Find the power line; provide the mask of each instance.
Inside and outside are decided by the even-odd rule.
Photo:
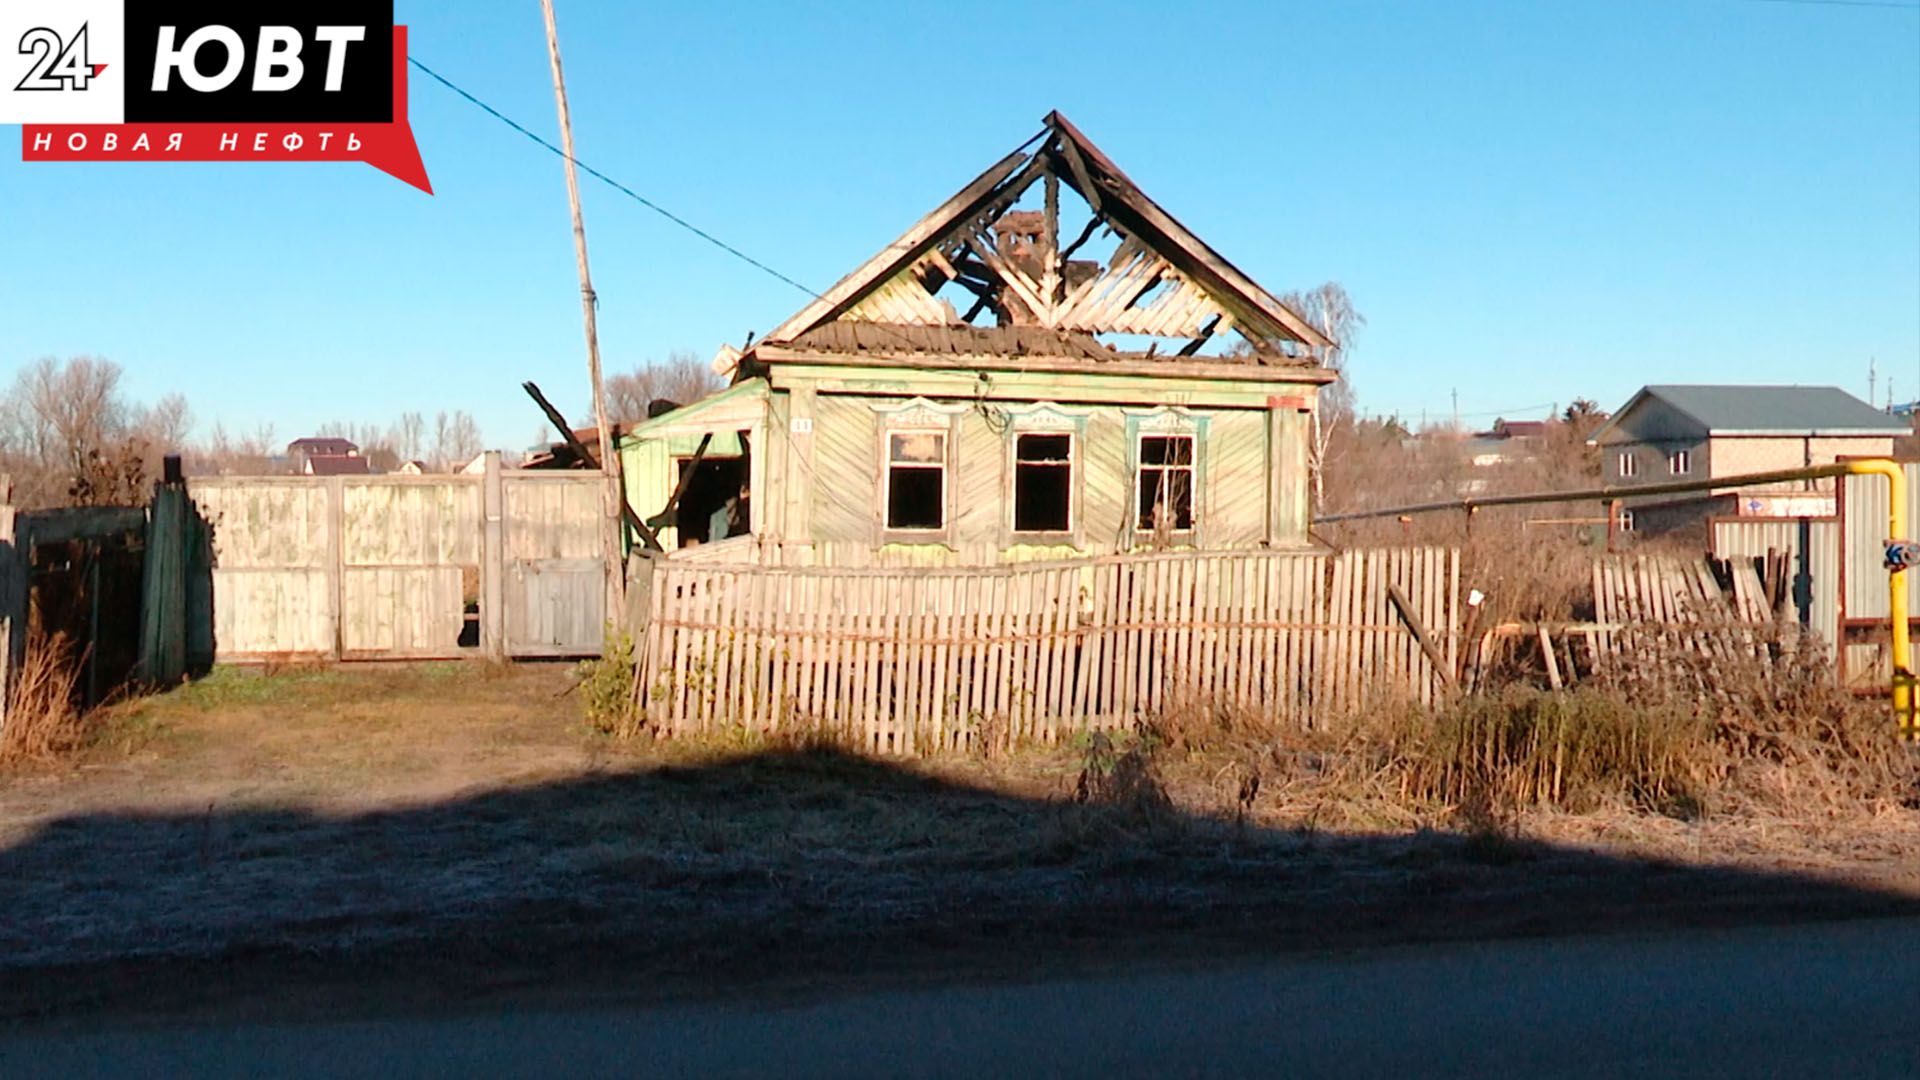
[[[746,263],[815,299],[823,299],[819,293],[689,222],[618,181],[573,157],[576,167],[625,195],[676,225]],[[426,75],[543,148],[564,160],[570,158],[563,150],[454,83],[410,55],[407,61]]]
[[[1897,0],[1742,0],[1748,3],[1766,3],[1802,6],[1876,8],[1920,12],[1920,4],[1895,2]]]

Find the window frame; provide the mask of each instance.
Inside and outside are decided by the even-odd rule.
[[[1619,452],[1616,464],[1617,473],[1621,479],[1631,479],[1637,477],[1637,458],[1632,450],[1623,450]]]
[[[1131,523],[1136,534],[1151,535],[1154,530],[1150,524],[1143,524],[1139,503],[1145,492],[1144,475],[1149,470],[1158,471],[1162,477],[1161,488],[1165,490],[1165,477],[1175,472],[1184,472],[1189,475],[1187,499],[1189,522],[1187,529],[1175,528],[1169,531],[1176,537],[1197,532],[1199,521],[1199,441],[1196,433],[1175,431],[1141,431],[1135,436],[1134,453],[1134,496],[1128,509]],[[1186,439],[1189,443],[1188,461],[1184,464],[1150,464],[1144,460],[1144,442],[1148,439]]]
[[[1002,547],[1070,545],[1077,548],[1084,545],[1085,515],[1085,480],[1088,410],[1061,406],[1047,401],[1004,410],[1006,417],[1002,496],[1006,505],[1000,521]],[[1069,437],[1068,530],[1019,530],[1015,528],[1018,504],[1019,440],[1027,435],[1063,435]]]
[[[1078,497],[1082,439],[1073,430],[1016,429],[1010,432],[1011,455],[1007,505],[1007,531],[1018,542],[1024,543],[1070,541],[1077,534],[1082,516]],[[1020,529],[1018,521],[1021,470],[1023,466],[1044,469],[1064,469],[1067,477],[1065,492],[1066,526],[1061,529]],[[1066,440],[1067,450],[1064,462],[1029,462],[1020,457],[1020,441],[1029,438],[1062,438]]]
[[[957,499],[960,431],[958,420],[969,408],[965,405],[936,403],[921,396],[907,400],[872,405],[875,414],[873,540],[876,547],[892,544],[924,545],[939,544],[951,547],[958,514]],[[939,468],[941,472],[941,525],[937,528],[900,528],[889,525],[893,474],[892,435],[935,434],[943,439]]]
[[[1149,410],[1126,410],[1127,462],[1128,476],[1123,535],[1127,537],[1131,548],[1137,549],[1153,542],[1152,528],[1140,528],[1139,505],[1142,490],[1143,438],[1173,436],[1190,438],[1192,447],[1190,508],[1192,521],[1189,529],[1172,531],[1175,547],[1203,548],[1205,540],[1211,503],[1211,486],[1208,481],[1208,442],[1209,418],[1181,406],[1162,406]]]
[[[1667,458],[1670,476],[1686,476],[1691,474],[1691,449],[1677,449],[1669,452]]]
[[[889,426],[884,431],[880,511],[882,529],[889,534],[920,536],[945,535],[951,528],[951,430],[945,427]],[[893,524],[891,520],[891,495],[896,468],[938,472],[940,487],[939,501],[940,523],[936,526],[905,526]],[[893,441],[901,436],[931,436],[940,439],[939,457],[934,463],[896,461],[893,455]]]

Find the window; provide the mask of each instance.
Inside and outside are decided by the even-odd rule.
[[[1621,532],[1634,532],[1634,516],[1631,510],[1621,509],[1618,515],[1618,527]]]
[[[1622,451],[1618,457],[1618,475],[1623,478],[1630,478],[1635,476],[1637,471],[1637,463],[1632,451]]]
[[[1669,454],[1668,458],[1669,470],[1672,475],[1687,475],[1690,471],[1690,452],[1686,450],[1678,450]]]
[[[1157,519],[1163,516],[1166,527],[1172,531],[1188,531],[1193,528],[1194,464],[1194,437],[1190,435],[1143,435],[1140,439],[1140,448],[1137,480],[1138,500],[1137,529],[1144,531],[1154,531]]]
[[[1072,435],[1063,433],[1024,433],[1016,436],[1015,445],[1013,508],[1013,531],[1018,532],[1069,532],[1072,527]]]
[[[936,531],[945,527],[946,464],[946,433],[928,431],[888,432],[886,523],[887,529]]]

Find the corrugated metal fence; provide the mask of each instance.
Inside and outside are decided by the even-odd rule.
[[[1888,584],[1883,541],[1887,539],[1889,484],[1878,476],[1844,476],[1838,497],[1840,525],[1836,573],[1839,596],[1838,620],[1840,640],[1845,643],[1838,656],[1843,677],[1849,684],[1884,686],[1891,672],[1888,650]],[[1920,497],[1920,464],[1909,463],[1904,466],[1909,502],[1907,512],[1910,529],[1920,524]],[[1920,612],[1920,573],[1905,574],[1910,611]]]
[[[1712,554],[1719,559],[1756,559],[1778,551],[1787,555],[1792,576],[1790,606],[1801,625],[1813,630],[1830,648],[1838,639],[1839,601],[1838,539],[1840,530],[1838,518],[1716,518],[1712,523]]]
[[[1431,701],[1457,665],[1459,553],[1438,548],[1321,553],[1256,551],[1123,556],[960,571],[757,567],[655,562],[638,689],[646,721],[662,735],[829,724],[880,752],[909,752],[1006,739],[1050,742],[1083,729],[1114,727],[1180,707],[1250,707],[1300,723],[1393,700]]]
[[[1833,647],[1840,677],[1850,685],[1883,688],[1889,676],[1886,621],[1888,616],[1887,573],[1882,564],[1888,521],[1888,484],[1876,475],[1841,477],[1836,518],[1782,519],[1717,518],[1712,527],[1713,553],[1720,558],[1761,556],[1771,549],[1789,552],[1794,570],[1794,606],[1802,622]],[[1905,465],[1909,496],[1909,521],[1920,525],[1920,462]],[[1920,573],[1907,574],[1910,609],[1920,612]]]

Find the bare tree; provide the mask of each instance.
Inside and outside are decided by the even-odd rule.
[[[283,470],[284,463],[277,469],[275,457],[280,448],[273,425],[263,422],[251,432],[237,435],[230,433],[223,424],[216,422],[204,441],[188,447],[185,457],[188,473],[196,475],[266,475]]]
[[[145,439],[163,453],[179,452],[186,448],[193,424],[191,411],[184,397],[176,392],[161,397],[153,406],[134,408],[129,426],[140,437]]]
[[[144,478],[151,470],[149,458],[165,451],[179,448],[191,422],[184,400],[173,394],[151,409],[132,409],[120,394],[121,367],[101,357],[75,357],[63,362],[47,357],[20,371],[0,404],[0,470],[15,475],[17,502],[24,506],[87,505],[138,501],[144,498]]]
[[[456,410],[450,413],[443,411],[436,414],[432,444],[432,456],[436,468],[450,470],[458,469],[480,453],[483,448],[479,428],[472,416],[463,410]]]
[[[417,412],[406,412],[401,415],[396,423],[393,441],[394,448],[401,458],[406,461],[419,460],[423,452],[424,422],[421,414]]]
[[[1309,452],[1309,464],[1316,510],[1323,507],[1325,500],[1325,474],[1329,451],[1340,428],[1352,422],[1354,399],[1347,368],[1355,337],[1366,321],[1354,306],[1345,288],[1336,282],[1328,282],[1311,289],[1287,293],[1279,299],[1331,340],[1331,345],[1313,352],[1321,365],[1334,371],[1340,378],[1321,388],[1312,418]]]
[[[608,415],[612,421],[630,423],[646,419],[653,401],[663,400],[682,405],[698,400],[722,388],[722,382],[709,365],[689,351],[673,351],[665,361],[643,365],[630,372],[611,376],[605,382]]]

